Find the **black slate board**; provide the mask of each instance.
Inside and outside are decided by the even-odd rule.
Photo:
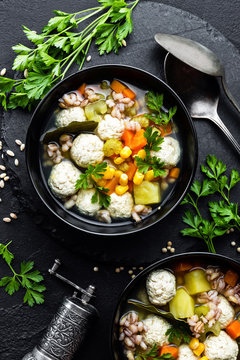
[[[20,160],[20,166],[16,169],[12,159],[5,157],[1,164],[6,162],[11,179],[1,194],[2,202],[0,209],[1,218],[13,211],[19,213],[19,219],[11,224],[2,224],[1,237],[4,241],[14,239],[13,248],[17,259],[30,259],[35,261],[38,267],[46,276],[47,293],[45,306],[30,309],[21,305],[22,292],[11,298],[1,292],[0,303],[0,332],[2,339],[0,354],[4,354],[4,358],[13,360],[19,359],[38,342],[45,327],[65,294],[70,293],[63,284],[47,276],[47,270],[56,256],[60,257],[65,265],[61,271],[83,286],[89,285],[93,278],[98,290],[96,304],[101,313],[101,317],[85,347],[75,358],[95,360],[96,349],[102,349],[98,353],[98,359],[110,359],[108,339],[112,315],[120,292],[130,279],[127,273],[114,274],[114,268],[118,265],[132,266],[146,264],[166,256],[161,253],[161,249],[168,240],[172,240],[177,253],[194,250],[206,250],[203,244],[196,240],[184,239],[178,233],[182,227],[181,220],[183,208],[179,207],[166,219],[149,230],[128,237],[116,238],[95,237],[66,228],[48,212],[37,197],[29,180],[24,162],[24,153],[20,153],[15,141],[17,137],[24,141],[31,114],[17,110],[13,112],[2,113],[2,129],[1,138],[4,143],[4,151],[10,147]],[[153,37],[156,32],[165,32],[181,35],[201,42],[216,52],[226,67],[227,78],[231,91],[240,103],[239,85],[240,75],[240,55],[236,48],[220,33],[204,21],[189,13],[156,2],[142,1],[136,8],[133,16],[134,31],[128,42],[127,48],[120,52],[119,56],[111,55],[99,57],[95,49],[91,48],[92,61],[87,66],[105,63],[121,63],[140,67],[162,78],[165,52],[154,42]],[[195,122],[199,139],[199,162],[203,161],[209,152],[221,157],[229,166],[240,168],[239,159],[222,134],[211,124],[204,120]],[[234,134],[240,142],[239,116],[226,99],[222,95],[219,112],[225,123]],[[14,30],[13,34],[7,31],[8,13],[5,8],[3,25],[5,30],[4,49],[18,42],[24,42],[24,38],[20,33],[20,28]],[[46,16],[40,10],[38,1],[34,0],[28,8],[28,16],[32,13],[39,16],[36,28],[30,16],[25,24],[38,30],[46,21]],[[230,247],[229,240],[225,236],[216,245],[217,251],[231,257],[238,258],[236,250]],[[23,6],[19,8],[19,16],[16,22],[22,22],[21,17],[26,19],[26,1],[20,0]],[[61,10],[69,11],[76,8],[76,2],[71,1]],[[90,1],[85,0],[80,2],[82,8],[91,6]],[[4,52],[0,56],[7,63],[11,57]],[[99,273],[92,273],[93,266],[100,266]],[[49,5],[52,9],[61,5],[52,1]],[[230,239],[239,242],[239,235],[233,234]],[[234,191],[235,199],[240,198],[240,189]],[[1,275],[8,269],[1,265]],[[6,334],[6,323],[9,330],[9,334]],[[199,169],[195,177],[200,178]],[[94,348],[90,343],[94,337]],[[12,18],[14,11],[9,7]],[[78,68],[72,68],[73,73]]]

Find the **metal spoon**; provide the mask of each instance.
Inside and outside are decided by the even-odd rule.
[[[217,55],[207,48],[199,43],[186,38],[174,35],[160,33],[155,35],[156,42],[173,55],[190,66],[206,74],[220,77],[222,82],[223,88],[225,92],[229,99],[238,111],[240,112],[240,108],[236,101],[233,97],[228,88],[226,83],[224,67]]]
[[[171,87],[177,92],[184,102],[193,118],[207,118],[216,124],[224,133],[240,155],[240,146],[236,140],[229,131],[220,118],[217,112],[220,91],[218,83],[216,78],[197,70],[181,61],[169,53],[165,56],[164,66],[165,78]]]

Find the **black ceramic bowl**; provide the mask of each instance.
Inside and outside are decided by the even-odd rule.
[[[138,275],[130,282],[123,292],[121,296],[115,312],[114,314],[112,326],[111,341],[112,352],[114,360],[126,360],[126,356],[124,356],[121,344],[119,340],[119,319],[123,314],[125,309],[125,305],[128,299],[133,298],[132,294],[144,284],[149,273],[154,270],[159,269],[169,269],[173,268],[178,262],[184,261],[192,263],[211,265],[215,266],[219,266],[223,269],[233,269],[240,273],[240,263],[222,255],[200,252],[194,252],[192,253],[188,253],[172,256],[154,263],[148,267]]]
[[[195,131],[192,120],[186,108],[176,93],[164,82],[151,74],[139,69],[133,67],[120,65],[100,65],[83,70],[70,76],[55,86],[45,97],[40,103],[34,113],[28,130],[26,144],[26,159],[28,169],[32,183],[39,196],[48,208],[50,210],[63,221],[73,227],[90,233],[102,235],[119,235],[136,232],[148,227],[159,221],[172,211],[181,200],[191,184],[195,171],[197,159],[197,140]],[[136,224],[130,220],[108,224],[102,223],[94,219],[87,218],[65,209],[63,205],[55,198],[49,189],[43,175],[40,156],[41,148],[40,138],[43,133],[50,116],[57,107],[59,98],[65,93],[77,88],[83,82],[90,84],[113,78],[117,78],[127,82],[145,90],[153,90],[164,94],[166,108],[177,105],[178,109],[175,123],[178,129],[178,136],[182,150],[181,157],[181,174],[173,189],[161,205],[161,209],[153,211],[144,221]]]

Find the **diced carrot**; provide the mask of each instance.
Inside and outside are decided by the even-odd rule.
[[[174,168],[172,168],[169,172],[169,177],[172,178],[176,179],[178,178],[180,173],[180,169],[176,167]]]
[[[134,162],[128,162],[129,167],[127,171],[125,172],[128,176],[129,181],[132,181],[135,173],[137,169],[136,164],[135,166]]]
[[[109,157],[109,158],[114,159],[120,156],[118,155],[120,154],[114,154],[110,156]]]
[[[145,131],[146,130],[142,129],[137,132],[136,133],[133,138],[131,142],[130,147],[132,150],[137,149],[139,149],[143,147],[147,144],[147,140],[144,135]]]
[[[133,182],[131,181],[128,182],[129,192],[132,193],[133,191]]]
[[[113,88],[111,89],[118,93],[124,92],[122,91],[127,88],[126,87],[126,86],[119,81],[115,79],[116,80],[113,80],[111,84],[110,83],[110,87]]]
[[[190,269],[194,266],[189,263],[181,262],[179,263],[178,263],[175,269],[176,272],[182,272],[190,270]]]
[[[135,92],[128,88],[125,88],[122,92],[124,96],[130,98],[132,100],[134,100],[136,96]]]
[[[232,287],[236,287],[235,286],[237,283],[239,276],[236,272],[230,269],[230,270],[227,271],[224,277],[225,282]]]
[[[172,127],[170,123],[168,123],[166,127],[162,126],[158,126],[158,127],[161,132],[161,137],[163,137],[172,133]]]
[[[179,358],[178,357],[178,348],[175,346],[168,345],[164,345],[160,350],[160,351],[159,355],[161,356],[165,354],[169,354],[175,359]]]
[[[114,176],[110,181],[109,179],[104,187],[110,190],[109,191],[105,193],[108,195],[110,195],[115,191],[115,187],[118,185],[118,181],[119,179],[118,178]]]
[[[83,95],[86,87],[86,83],[83,83],[78,89],[77,91],[82,95]]]
[[[132,139],[133,139],[134,135],[135,135],[133,131],[129,130],[126,129],[123,133],[121,138],[124,142],[124,145],[130,147]]]
[[[226,327],[226,331],[230,337],[231,336],[234,339],[238,339],[236,338],[240,337],[240,321],[238,320],[234,320],[231,324]]]
[[[137,153],[143,148],[141,147],[142,148],[137,148],[133,150],[132,151],[132,156],[139,154]]]

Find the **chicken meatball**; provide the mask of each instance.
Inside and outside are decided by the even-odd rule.
[[[70,152],[71,156],[71,157],[78,166],[86,168],[91,164],[96,165],[94,164],[100,163],[102,162],[104,157],[103,148],[103,141],[99,139],[99,137],[95,135],[91,134],[81,134],[76,137],[74,141]]]
[[[99,124],[97,130],[97,132],[99,136],[102,140],[115,139],[120,139],[123,133],[125,128],[123,123],[124,122],[120,120],[111,116],[112,115],[107,114],[104,119]]]
[[[131,217],[131,214],[133,206],[133,200],[132,195],[128,192],[127,192],[120,196],[115,193],[110,194],[111,200],[110,204],[108,208],[110,214],[112,218],[127,218]]]
[[[166,137],[165,136],[164,141],[161,145],[161,149],[158,151],[151,151],[151,156],[155,156],[165,163],[165,165],[170,167],[175,166],[178,162],[180,158],[180,149],[179,142],[175,139],[171,137]]]
[[[61,110],[56,114],[56,118],[55,123],[57,127],[61,127],[69,125],[72,121],[82,122],[86,121],[86,119],[84,111],[81,107],[69,107],[69,108]]]
[[[170,272],[166,270],[157,270],[150,273],[147,279],[146,285],[147,293],[149,297],[150,302],[155,305],[164,305],[168,303],[176,294],[176,279],[174,275]]]
[[[219,319],[218,320],[221,326],[221,329],[223,329],[227,327],[233,320],[235,315],[235,313],[234,309],[227,299],[223,296],[219,295],[220,302],[217,307],[221,309],[221,314]]]
[[[87,189],[85,190],[83,189],[79,191],[76,202],[76,206],[79,211],[80,212],[86,215],[93,216],[94,216],[101,207],[98,202],[96,203],[92,203],[91,199],[95,192],[95,189]]]
[[[210,360],[237,360],[238,352],[238,346],[237,342],[230,337],[225,331],[221,331],[219,335],[220,336],[215,336],[211,335],[206,339],[204,343],[205,347],[205,356]]]
[[[77,191],[75,187],[75,184],[79,177],[81,173],[69,160],[65,160],[60,163],[55,165],[54,165],[51,171],[48,181],[49,186],[54,194],[59,198],[64,198],[75,194]]]
[[[169,344],[168,337],[166,334],[167,331],[171,326],[166,320],[159,316],[153,315],[148,315],[146,319],[144,321],[143,319],[144,325],[146,325],[148,330],[144,334],[144,341],[147,345],[152,347],[155,343],[157,346],[161,346]]]
[[[198,357],[194,355],[193,351],[190,349],[188,345],[184,344],[182,344],[179,348],[178,358],[176,359],[181,360],[197,360],[198,358]]]

